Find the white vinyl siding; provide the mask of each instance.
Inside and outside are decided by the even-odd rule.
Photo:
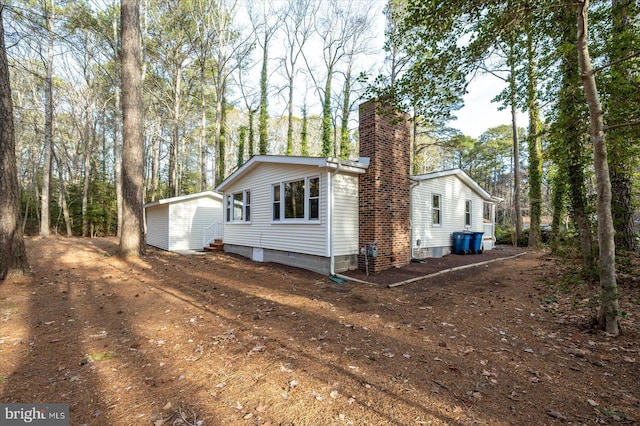
[[[326,191],[327,185],[325,172],[319,173],[318,167],[288,164],[276,164],[267,163],[259,165],[256,170],[238,179],[225,189],[225,194],[233,193],[251,187],[251,222],[250,226],[225,222],[225,243],[251,247],[255,247],[322,256],[326,256],[326,230],[327,212]],[[318,220],[298,222],[273,221],[273,184],[298,180],[319,175],[321,192],[319,218]],[[282,192],[280,202],[284,201]]]
[[[222,211],[220,202],[209,198],[200,198],[183,202],[170,204],[169,250],[189,250],[202,249],[202,233],[205,228],[215,222],[222,220]]]
[[[450,175],[421,181],[412,191],[412,226],[413,230],[412,243],[415,247],[417,239],[421,240],[422,247],[450,247],[452,243],[452,233],[465,231],[465,203],[471,200],[471,226],[466,228],[466,230],[483,232],[482,214],[483,198],[455,175]],[[440,208],[441,226],[433,226],[433,208],[432,204],[433,194],[440,194]]]
[[[203,230],[212,224],[223,220],[223,209],[221,197],[210,195],[189,197],[176,197],[176,201],[162,200],[159,204],[151,205],[146,207],[147,228],[146,239],[147,244],[169,251],[184,250],[202,250]]]
[[[358,192],[358,177],[354,176],[334,174],[333,187],[334,196],[333,207],[333,236],[334,240],[333,245],[335,256],[354,254],[358,254],[359,232],[359,220],[358,211],[359,207]]]
[[[152,207],[146,209],[146,221],[147,229],[146,240],[147,244],[160,248],[164,250],[169,250],[169,205],[160,205]]]

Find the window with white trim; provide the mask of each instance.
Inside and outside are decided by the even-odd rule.
[[[441,207],[441,194],[432,194],[432,226],[442,226]]]
[[[272,200],[272,213],[273,211],[272,220],[275,221],[279,221],[281,216],[280,211],[281,213],[281,184],[273,185]]]
[[[315,221],[319,220],[320,210],[320,179],[316,176],[274,184],[272,188],[272,221]]]
[[[248,190],[232,193],[226,195],[225,205],[226,215],[226,222],[250,222],[250,191]]]
[[[471,227],[471,219],[472,205],[472,201],[470,200],[465,200],[465,227]]]
[[[488,203],[483,203],[483,223],[491,223],[492,209],[492,204]]]

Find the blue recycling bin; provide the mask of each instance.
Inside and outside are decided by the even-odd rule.
[[[463,232],[453,232],[454,246],[454,253],[456,254],[463,255],[469,253],[469,245],[471,237],[471,233]]]
[[[472,232],[471,235],[469,246],[470,247],[470,251],[475,254],[481,254],[483,250],[482,248],[482,244],[483,236],[484,232]]]

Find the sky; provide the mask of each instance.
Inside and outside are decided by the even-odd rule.
[[[488,129],[505,124],[511,125],[511,115],[509,109],[498,111],[499,104],[490,101],[502,91],[505,86],[504,82],[496,77],[488,74],[484,74],[477,76],[469,85],[468,92],[464,97],[465,107],[454,114],[459,118],[455,121],[450,123],[451,127],[461,130],[463,134],[477,138]],[[524,118],[520,113],[517,117],[519,127],[522,127]]]
[[[509,110],[498,111],[499,104],[490,102],[504,89],[506,83],[498,78],[489,74],[477,74],[468,87],[468,92],[464,97],[464,107],[455,113],[457,120],[448,123],[449,127],[458,129],[465,135],[477,138],[488,129],[505,124],[511,125],[511,115]],[[385,18],[381,8],[376,17],[376,32],[382,36],[375,42],[381,48],[384,44],[384,34]],[[374,0],[374,4],[378,7],[383,6],[387,1]],[[519,114],[517,118],[519,127],[523,125],[524,117]],[[384,55],[380,56],[376,55],[378,61],[384,61]]]
[[[449,123],[448,126],[459,130],[465,135],[477,138],[484,132],[490,128],[505,124],[510,125],[511,121],[510,110],[498,111],[499,104],[490,102],[494,97],[501,92],[506,83],[491,74],[478,74],[470,83],[467,93],[464,97],[465,106],[454,114],[458,119]],[[371,6],[373,10],[375,39],[371,41],[372,53],[368,55],[363,68],[369,68],[371,72],[376,73],[383,68],[385,54],[383,50],[385,33],[385,25],[386,19],[382,11],[388,0],[349,0],[356,2],[360,2],[364,5]],[[284,98],[280,96],[269,99],[269,106],[272,114],[285,114]],[[306,89],[311,103],[309,112],[321,114],[321,106],[313,89]],[[270,58],[284,57],[284,52],[278,47],[282,46],[281,42],[275,42],[275,49],[270,51]],[[305,90],[303,86],[309,87],[309,83],[295,83],[298,94],[298,99]],[[260,49],[256,49],[253,53],[256,64],[262,60]],[[258,81],[260,66],[255,66],[252,73],[254,81]],[[317,51],[322,45],[310,45],[305,50]],[[518,116],[518,123],[521,128],[526,117]],[[271,0],[270,6],[276,6],[282,2]],[[274,74],[269,78],[274,82],[280,77]],[[239,19],[248,19],[248,15],[240,13]],[[319,60],[319,54],[309,56]],[[358,117],[356,112],[351,112],[354,116],[352,120]],[[357,127],[357,119],[350,124]],[[336,81],[335,86],[341,86],[340,82]]]

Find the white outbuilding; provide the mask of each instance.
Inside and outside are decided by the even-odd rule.
[[[211,191],[207,191],[198,193],[155,201],[144,205],[146,221],[146,244],[170,251],[193,250],[200,250],[213,239],[212,230],[218,226],[221,228],[223,216],[222,195]]]

